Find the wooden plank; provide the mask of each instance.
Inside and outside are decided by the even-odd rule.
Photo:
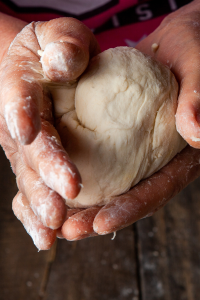
[[[117,299],[138,300],[138,286],[136,270],[134,243],[134,235],[132,227],[120,231],[114,241],[111,241],[112,236],[98,237],[76,242],[68,242],[63,240],[59,240],[56,260],[51,269],[55,253],[55,247],[50,251],[38,252],[21,224],[15,217],[12,212],[11,206],[12,200],[17,191],[15,178],[1,148],[0,151],[0,171],[0,187],[1,200],[0,206],[0,300],[28,300],[51,299],[55,300],[64,299],[93,299],[97,300],[110,299],[108,300]],[[47,284],[47,294],[45,292]]]
[[[56,247],[50,251],[38,252],[21,224],[14,216],[11,209],[11,202],[17,190],[14,176],[10,168],[9,163],[5,158],[2,150],[0,148],[0,193],[1,197],[0,206],[0,300],[56,300],[85,300],[89,299],[100,300],[148,300],[170,300],[174,299],[187,300],[199,300],[200,288],[199,284],[200,276],[200,244],[199,240],[200,232],[200,180],[196,181],[181,193],[163,209],[152,217],[139,221],[135,226],[131,226],[117,233],[115,240],[111,241],[111,236],[96,237],[76,242],[58,241],[56,259],[55,255]],[[134,232],[133,228],[137,228],[136,245],[134,241]],[[138,262],[140,271],[140,277],[138,280]],[[139,262],[136,261],[139,254]]]
[[[28,236],[23,227],[13,214],[11,206],[13,197],[16,195],[17,189],[15,181],[15,177],[11,170],[9,163],[5,157],[3,150],[0,147],[0,193],[1,197],[0,204],[0,300],[35,300],[39,299],[39,294],[41,287],[41,282],[44,276],[45,270],[49,263],[49,252],[42,252],[38,253],[36,248],[33,244],[31,238]]]
[[[138,288],[136,264],[135,259],[134,240],[133,227],[131,226],[119,232],[115,239],[111,241],[112,235],[97,237],[75,242],[68,242],[64,240],[59,240],[56,259],[52,266],[46,293],[45,300],[92,300],[138,300]]]
[[[190,300],[199,300],[200,290],[200,238],[200,178],[199,178],[178,195],[160,211],[156,213],[153,217],[147,218],[137,222],[139,257],[142,295],[141,300],[169,300],[173,299]]]

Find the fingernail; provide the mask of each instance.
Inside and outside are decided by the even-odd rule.
[[[8,128],[10,132],[11,136],[13,139],[18,138],[19,134],[17,123],[17,110],[15,109],[13,109],[9,106],[11,105],[6,105],[5,108],[5,117]]]
[[[107,230],[105,231],[101,231],[99,230],[99,226],[98,225],[94,223],[93,226],[94,233],[95,232],[99,234],[97,235],[105,235],[110,233],[111,232]]]
[[[27,140],[26,136],[19,131],[18,120],[18,111],[17,109],[13,109],[13,110],[7,105],[5,108],[5,117],[8,129],[10,133],[12,138],[14,139],[18,139],[19,143],[23,145],[27,144]]]
[[[92,233],[90,234],[84,234],[77,237],[73,239],[66,239],[69,241],[76,241],[91,237],[98,236],[98,234],[96,233]]]
[[[48,186],[52,189],[56,191],[65,199],[74,199],[78,194],[80,190],[80,186],[78,182],[80,181],[80,176],[78,172],[79,171],[75,172],[75,166],[73,169],[69,163],[70,162],[60,162],[60,160],[57,160],[57,165],[56,162],[56,158],[53,164],[51,170],[49,166],[49,161],[47,162],[40,162],[39,167],[39,173],[41,177],[47,185]]]

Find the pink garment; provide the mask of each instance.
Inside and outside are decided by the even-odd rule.
[[[135,47],[138,42],[143,39],[149,34],[156,29],[167,14],[177,9],[181,6],[192,1],[190,0],[162,0],[162,2],[158,0],[106,0],[50,0],[0,0],[0,11],[29,22],[34,21],[44,21],[63,16],[71,16],[81,20],[84,23],[93,31],[100,45],[102,50],[118,46],[128,46]]]

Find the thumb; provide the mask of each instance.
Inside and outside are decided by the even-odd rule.
[[[85,26],[84,24],[77,20],[72,18],[60,18],[58,19],[54,19],[48,22],[40,22],[36,23],[35,31],[42,51],[38,51],[41,56],[41,61],[44,73],[51,81],[63,83],[67,81],[71,81],[77,79],[87,67],[90,57],[96,55],[101,51],[95,38],[90,29]]]
[[[200,148],[200,99],[199,74],[193,71],[188,73],[181,82],[179,99],[178,100],[178,104],[176,116],[176,125],[178,131],[181,135],[192,147],[196,148]]]

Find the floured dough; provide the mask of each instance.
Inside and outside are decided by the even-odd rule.
[[[169,69],[133,48],[125,47],[119,47],[105,51],[92,59],[87,70],[80,79],[76,87],[58,89],[54,88],[52,91],[54,99],[56,114],[61,117],[58,129],[65,148],[72,160],[78,168],[82,177],[83,187],[78,197],[73,200],[65,200],[70,207],[84,207],[107,204],[114,196],[119,195],[127,191],[142,179],[150,176],[165,165],[179,152],[187,145],[177,132],[175,126],[175,116],[177,104],[178,86],[174,76]]]

